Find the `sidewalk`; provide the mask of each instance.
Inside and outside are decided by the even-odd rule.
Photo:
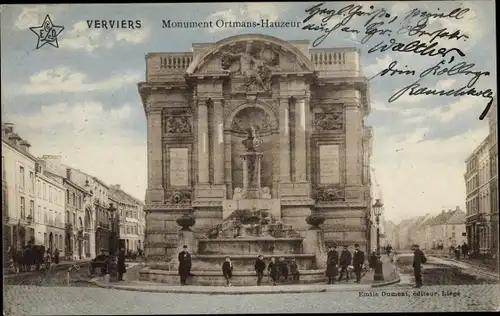
[[[498,272],[494,271],[490,268],[485,267],[481,267],[470,263],[465,260],[458,260],[450,258],[438,257],[436,257],[432,256],[431,258],[435,261],[439,263],[442,263],[455,266],[456,267],[466,270],[472,271],[479,274],[490,277],[490,278],[499,279],[499,275]]]

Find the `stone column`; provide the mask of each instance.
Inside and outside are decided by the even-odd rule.
[[[224,176],[225,180],[227,196],[227,199],[231,199],[233,195],[232,180],[232,176],[231,171],[232,167],[231,148],[231,133],[228,131],[224,131],[224,154],[225,174]]]
[[[198,105],[198,118],[197,116],[198,124],[198,184],[208,184],[209,180],[209,163],[208,124],[208,110],[206,100],[201,99],[197,101]]]
[[[290,167],[290,141],[289,118],[289,98],[281,98],[280,101],[280,165],[280,178],[281,182],[291,182],[290,177],[291,170]]]
[[[148,178],[147,203],[153,203],[158,202],[163,203],[163,180],[163,148],[162,137],[163,133],[162,126],[162,112],[161,108],[151,108],[148,113]]]
[[[224,141],[223,118],[223,113],[222,100],[215,99],[213,102],[213,123],[212,130],[213,160],[214,184],[224,184],[224,167],[225,163],[224,158]]]
[[[326,250],[324,244],[324,231],[320,228],[309,228],[306,232],[305,237],[303,240],[303,249],[304,253],[311,254],[315,254],[316,269],[322,269],[326,267],[326,263],[327,255]]]
[[[306,108],[308,108],[308,99],[300,99],[295,102],[295,165],[295,182],[306,182],[306,168],[307,164],[306,159]]]
[[[357,185],[361,184],[361,162],[360,155],[361,151],[360,148],[362,136],[360,112],[357,101],[356,103],[349,103],[345,104],[345,119],[346,117],[345,127],[346,167],[346,178],[348,185]]]

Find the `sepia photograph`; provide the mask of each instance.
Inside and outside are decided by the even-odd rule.
[[[86,4],[18,4],[0,5],[3,264],[3,315],[75,315],[461,312],[500,311],[499,262],[498,146],[495,1],[463,1],[258,2]]]

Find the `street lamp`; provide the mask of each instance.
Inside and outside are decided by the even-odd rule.
[[[383,204],[380,199],[376,199],[376,201],[374,205],[373,206],[374,213],[376,217],[377,231],[377,254],[380,254],[380,217],[382,213],[383,205]]]
[[[117,210],[115,206],[114,208],[114,203],[110,202],[109,205],[108,211],[110,212],[111,217],[110,224],[109,222],[110,226],[111,235],[113,236],[113,241],[114,239],[113,245],[109,245],[110,249],[110,253],[111,251],[115,254],[117,253],[116,250],[118,243],[115,225],[116,210]]]

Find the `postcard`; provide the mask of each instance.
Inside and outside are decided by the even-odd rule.
[[[345,313],[498,311],[500,307],[498,243],[498,154],[495,1],[242,2],[222,3],[1,5],[2,214],[3,234],[4,315],[68,315],[268,313]]]

